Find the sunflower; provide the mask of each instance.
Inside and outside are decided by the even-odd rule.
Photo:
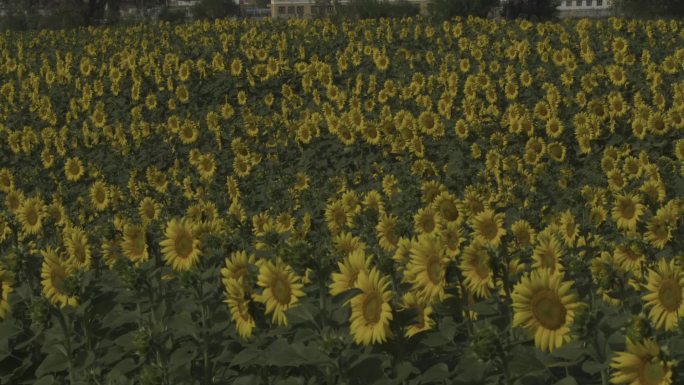
[[[434,210],[429,207],[422,207],[414,216],[414,227],[415,231],[419,234],[432,234],[439,230],[441,223],[441,219]]]
[[[100,181],[96,181],[90,188],[90,194],[91,203],[96,210],[99,211],[105,210],[109,203],[109,193],[107,188],[104,182]]]
[[[65,173],[67,180],[72,181],[78,181],[83,175],[85,173],[82,161],[77,157],[70,157],[65,163],[64,170],[65,168]]]
[[[13,174],[12,174],[10,170],[6,168],[2,168],[1,170],[0,168],[0,191],[4,193],[9,193],[7,192],[11,191],[14,186]]]
[[[446,191],[442,191],[433,199],[433,208],[439,213],[440,217],[449,222],[459,221],[462,217],[459,212],[457,199],[450,193]]]
[[[570,246],[574,245],[575,240],[579,234],[579,227],[575,220],[574,216],[568,208],[560,217],[560,232],[566,245]]]
[[[649,316],[656,328],[668,331],[673,329],[677,326],[679,318],[684,314],[684,273],[680,267],[676,265],[674,260],[667,262],[662,258],[658,264],[656,270],[649,270],[648,282],[645,288],[650,292],[642,297],[646,302],[645,306],[650,307]]]
[[[296,305],[299,299],[305,295],[302,290],[303,286],[301,282],[301,278],[295,274],[291,267],[279,260],[274,264],[270,261],[262,261],[259,266],[259,272],[257,280],[257,284],[264,289],[262,293],[253,295],[253,299],[257,302],[265,304],[266,308],[266,314],[272,314],[272,322],[278,325],[286,325],[288,324],[285,312]]]
[[[79,227],[68,227],[63,232],[63,241],[70,259],[67,260],[68,266],[73,269],[77,269],[90,270],[92,263],[91,251],[88,242],[87,236],[84,230]]]
[[[247,295],[245,286],[241,279],[227,278],[223,280],[226,298],[223,302],[227,304],[231,315],[231,319],[235,322],[237,332],[243,339],[247,339],[250,337],[255,326],[255,321],[249,311],[249,305],[251,301]]]
[[[146,225],[157,219],[158,219],[161,209],[161,205],[154,200],[153,198],[149,197],[145,197],[140,203],[138,207],[138,213],[142,220],[145,225]]]
[[[403,308],[413,310],[417,313],[414,319],[415,322],[406,327],[405,332],[406,337],[411,337],[421,332],[430,330],[434,328],[435,322],[430,316],[434,309],[429,305],[420,300],[416,294],[412,292],[407,292],[403,297]]]
[[[42,228],[42,220],[44,209],[43,203],[39,198],[35,197],[34,198],[30,198],[23,201],[18,211],[19,220],[21,221],[23,231],[28,234],[37,234],[41,232]]]
[[[440,236],[444,245],[446,255],[453,258],[457,256],[460,250],[461,243],[463,242],[463,234],[462,229],[460,224],[456,222],[448,222],[441,231]]]
[[[446,270],[450,260],[445,254],[443,245],[441,239],[433,235],[423,234],[418,237],[417,241],[412,243],[410,251],[410,259],[406,267],[405,276],[408,281],[413,284],[413,289],[417,291],[421,297],[430,303],[443,300],[446,296],[445,292],[446,278]]]
[[[576,301],[576,295],[570,291],[573,281],[563,281],[562,274],[552,274],[546,269],[534,271],[528,275],[524,276],[514,288],[512,295],[514,312],[513,327],[521,326],[534,335],[535,345],[543,351],[551,351],[560,347],[570,340],[569,332],[576,313],[582,305]]]
[[[361,238],[350,233],[345,231],[343,231],[333,237],[333,243],[336,251],[342,254],[348,254],[357,251],[363,251],[368,247],[361,239]]]
[[[393,252],[396,249],[399,238],[395,230],[399,218],[397,216],[390,214],[382,214],[376,226],[376,230],[379,244],[382,249],[389,252]]]
[[[648,222],[646,226],[647,231],[644,233],[644,237],[650,244],[659,249],[663,249],[668,242],[672,239],[672,232],[670,226],[668,226],[667,221],[655,214]]]
[[[610,366],[617,371],[612,374],[610,382],[614,384],[645,385],[668,385],[672,383],[672,368],[674,361],[666,362],[662,360],[659,345],[651,339],[647,339],[640,343],[636,343],[627,338],[626,343],[627,351],[618,352],[612,359]]]
[[[551,235],[546,235],[542,236],[541,233],[537,238],[538,242],[533,251],[533,262],[532,267],[535,269],[548,269],[552,274],[563,270],[561,263],[562,253],[561,244],[555,236]]]
[[[374,268],[367,274],[364,270],[359,274],[356,286],[362,292],[350,300],[351,304],[350,331],[356,343],[366,345],[385,342],[390,332],[389,323],[393,318],[391,307],[389,303],[394,293],[387,289],[390,285],[389,277],[385,276],[381,277],[380,272]]]
[[[254,265],[256,260],[255,256],[244,251],[237,251],[230,254],[230,258],[225,258],[225,267],[221,267],[221,274],[225,284],[225,279],[236,279],[240,280],[245,278],[248,272],[249,267]]]
[[[142,263],[148,260],[149,257],[147,245],[147,239],[144,227],[139,225],[133,225],[125,224],[124,231],[123,241],[121,245],[123,255],[136,264]]]
[[[460,264],[460,268],[465,277],[463,281],[469,292],[473,293],[482,298],[486,298],[490,296],[490,290],[494,288],[494,272],[492,271],[489,253],[480,242],[474,241],[464,249],[463,256]]]
[[[351,253],[341,262],[338,262],[340,273],[332,273],[332,282],[329,286],[330,294],[334,296],[354,288],[358,276],[361,271],[368,272],[370,267],[371,259],[367,257],[364,251],[359,250]]]
[[[534,230],[527,221],[523,219],[519,219],[511,225],[511,231],[514,237],[516,242],[519,247],[525,247],[529,246],[534,242],[536,234]]]
[[[10,310],[10,305],[8,299],[9,295],[13,292],[14,279],[11,273],[6,271],[0,267],[0,320],[4,319]]]
[[[470,225],[473,230],[475,235],[475,239],[486,244],[496,247],[500,245],[502,236],[506,234],[506,230],[502,227],[504,218],[504,215],[500,213],[496,214],[492,209],[485,209],[473,217],[470,222]]]
[[[373,210],[376,212],[381,214],[385,212],[381,194],[376,190],[372,190],[367,192],[361,204],[367,209]]]
[[[164,260],[176,271],[183,271],[188,270],[196,264],[200,255],[200,241],[195,236],[195,225],[186,219],[181,220],[173,219],[167,223],[165,234],[165,239],[160,242],[164,256]]]
[[[78,299],[70,289],[67,284],[69,276],[66,263],[58,255],[54,249],[49,248],[41,252],[43,259],[41,274],[43,295],[53,304],[62,308],[68,306],[78,306]]]
[[[6,194],[5,201],[5,205],[9,212],[16,214],[21,207],[24,200],[25,200],[24,195],[21,191],[13,189]]]
[[[637,222],[644,211],[644,206],[640,201],[638,195],[634,194],[617,194],[614,205],[612,209],[612,214],[613,218],[616,222],[619,229],[636,230]]]
[[[335,200],[328,203],[325,210],[325,218],[328,228],[332,234],[336,234],[343,230],[343,229],[352,225],[352,216],[346,205],[340,200]]]

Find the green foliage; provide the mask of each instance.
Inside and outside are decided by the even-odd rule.
[[[557,7],[561,4],[561,0],[508,0],[503,4],[502,15],[510,20],[519,17],[524,17],[539,20],[548,20],[554,18],[558,12]]]
[[[172,24],[181,23],[186,21],[187,17],[186,13],[184,9],[176,9],[172,7],[168,6],[162,7],[158,17],[160,21],[166,21]]]
[[[200,20],[206,19],[211,20],[219,18],[223,18],[227,16],[236,15],[239,13],[239,6],[231,0],[202,0],[192,8],[192,13],[194,18]]]
[[[668,17],[679,17],[684,16],[684,1],[678,0],[613,0],[612,7],[625,16],[639,18]]]
[[[352,0],[345,4],[337,4],[335,7],[336,13],[335,17],[345,17],[353,19],[373,19],[395,17],[404,17],[415,16],[419,14],[419,9],[417,5],[409,3],[407,0],[400,0],[391,2],[387,0]]]
[[[491,8],[499,4],[499,0],[431,0],[428,8],[431,16],[441,20],[447,20],[457,16],[469,16],[486,17]]]

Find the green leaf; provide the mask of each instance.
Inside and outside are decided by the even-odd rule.
[[[169,365],[172,367],[176,367],[183,366],[190,363],[197,355],[197,348],[193,345],[186,345],[180,347],[174,351],[171,355],[169,359]]]
[[[49,353],[44,359],[37,369],[35,373],[36,377],[41,377],[49,373],[60,372],[66,370],[68,366],[66,357],[60,353]]]
[[[261,357],[261,352],[252,348],[248,348],[241,351],[237,354],[235,356],[230,363],[229,367],[235,366],[239,366],[244,367],[248,366]]]
[[[582,370],[588,374],[593,375],[598,373],[602,371],[603,370],[607,369],[607,365],[594,361],[585,361],[582,365]]]
[[[444,363],[438,363],[429,368],[420,378],[420,384],[426,384],[443,381],[445,379],[449,376],[449,371],[448,366]]]
[[[33,385],[51,385],[55,383],[54,376],[50,375],[48,375],[42,377],[33,383]]]
[[[233,380],[232,384],[237,385],[257,385],[259,382],[259,378],[255,375],[251,374],[253,375],[248,375],[239,377],[234,380]]]
[[[569,376],[555,383],[554,385],[578,385],[578,384],[574,377],[570,376]]]
[[[536,358],[535,351],[532,347],[517,345],[510,351],[511,359],[509,362],[509,370],[513,378],[517,378],[536,373],[546,370],[546,366]]]
[[[573,340],[563,345],[559,348],[554,350],[550,355],[555,358],[559,358],[570,361],[574,361],[579,359],[586,353],[580,342],[576,340]]]

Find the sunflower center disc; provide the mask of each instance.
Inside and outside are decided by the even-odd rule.
[[[192,251],[193,246],[191,237],[185,233],[178,236],[176,240],[175,245],[176,252],[180,258],[187,258]]]
[[[486,240],[493,240],[496,236],[498,231],[498,227],[495,221],[493,220],[488,220],[483,223],[482,228],[482,232]]]
[[[273,295],[278,302],[282,304],[289,304],[291,299],[291,292],[289,284],[281,277],[276,278],[272,288]]]
[[[663,367],[659,361],[653,360],[644,365],[641,374],[640,378],[640,382],[645,385],[660,385],[664,375]]]
[[[38,220],[38,216],[35,210],[31,209],[26,213],[26,219],[29,225],[33,225],[32,226],[36,224]]]
[[[682,300],[682,293],[681,286],[671,278],[663,281],[659,290],[658,295],[660,301],[663,307],[669,312],[675,312],[680,307]]]
[[[532,311],[536,320],[545,328],[551,330],[556,330],[565,324],[566,312],[565,308],[556,294],[550,291],[543,291],[536,294],[532,301]]]
[[[625,219],[630,219],[634,217],[636,209],[634,203],[630,201],[624,201],[620,203],[620,207],[622,215]]]
[[[381,309],[382,304],[378,294],[374,293],[366,296],[366,298],[363,303],[362,310],[364,318],[368,324],[373,324],[377,323],[380,319],[382,307]]]
[[[441,269],[440,262],[438,258],[432,258],[427,265],[427,272],[429,280],[434,284],[439,284],[441,277]]]

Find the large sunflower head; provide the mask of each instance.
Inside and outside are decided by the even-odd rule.
[[[513,327],[521,326],[534,335],[535,345],[543,351],[551,351],[561,346],[570,340],[569,331],[577,310],[580,308],[581,304],[577,302],[575,294],[571,292],[572,281],[564,281],[561,274],[551,274],[548,269],[534,270],[530,275],[524,276],[520,282],[515,286],[512,294],[514,314]]]
[[[374,268],[369,272],[362,271],[359,275],[356,287],[360,289],[361,293],[352,298],[351,301],[350,331],[356,343],[366,345],[385,342],[390,332],[389,323],[393,318],[390,303],[393,293],[389,290],[390,282],[389,278],[385,276],[381,277],[380,272]]]
[[[658,329],[671,330],[677,326],[679,318],[684,314],[684,273],[680,267],[676,265],[674,260],[667,262],[662,258],[658,264],[656,270],[649,270],[649,275],[646,287],[648,293],[642,297],[646,302],[645,306],[650,307],[649,316],[651,320]]]
[[[533,254],[533,262],[532,267],[535,269],[548,269],[552,273],[564,270],[561,263],[562,253],[561,245],[556,236],[551,234],[545,235],[540,234],[537,238],[539,243],[534,247]]]
[[[612,375],[610,383],[617,384],[642,385],[668,385],[672,383],[672,370],[673,362],[665,362],[661,357],[659,344],[649,338],[639,343],[635,343],[628,338],[626,342],[627,351],[618,352],[613,358],[610,367],[616,370]]]
[[[261,294],[255,294],[253,297],[255,301],[265,304],[266,308],[266,314],[272,314],[272,322],[277,325],[288,325],[287,317],[285,313],[288,309],[296,305],[299,299],[305,295],[302,289],[301,277],[297,276],[292,269],[292,268],[279,259],[275,264],[269,261],[262,261],[259,265],[259,274],[257,280],[257,284],[264,289]]]
[[[225,259],[225,267],[221,268],[221,274],[224,281],[229,278],[236,279],[244,279],[247,275],[250,266],[254,266],[256,259],[255,255],[246,252],[241,250],[232,253],[230,257]]]
[[[165,239],[160,242],[166,263],[170,265],[175,271],[183,271],[191,269],[199,260],[200,252],[200,241],[195,236],[195,225],[190,221],[186,219],[183,220],[173,219],[167,223],[165,234]]]

